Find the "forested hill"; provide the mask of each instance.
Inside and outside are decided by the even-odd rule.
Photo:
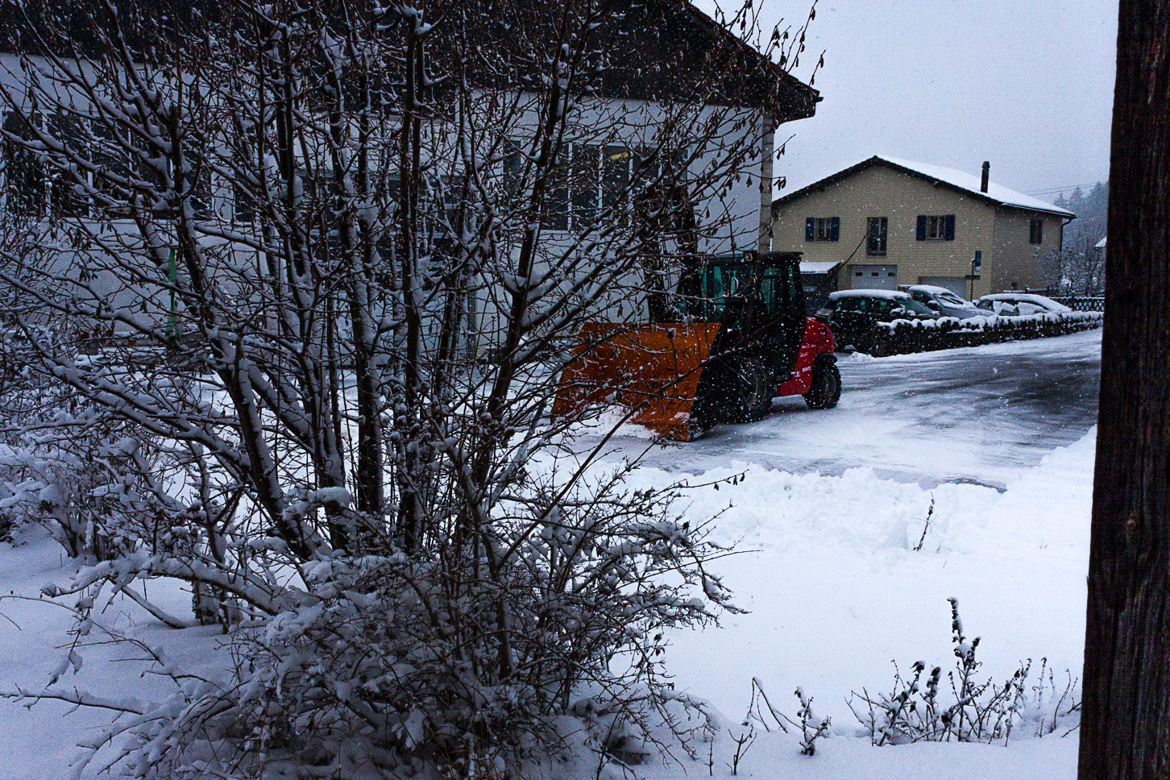
[[[1067,209],[1076,214],[1076,218],[1066,226],[1064,233],[1064,247],[1069,248],[1086,237],[1092,246],[1107,235],[1108,183],[1097,182],[1086,194],[1079,186],[1066,198],[1063,193],[1054,201],[1054,205]]]

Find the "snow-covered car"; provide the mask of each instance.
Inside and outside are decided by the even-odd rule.
[[[883,334],[877,328],[878,323],[888,322],[899,319],[915,319],[930,320],[937,319],[939,315],[923,304],[915,300],[907,292],[873,289],[836,291],[830,294],[828,303],[816,312],[816,318],[830,325],[838,350],[846,350],[850,347],[863,352],[873,352],[881,348],[880,338]]]
[[[1042,295],[1027,293],[1000,293],[983,296],[976,303],[977,307],[985,312],[1008,316],[1051,313],[1063,313],[1073,311],[1068,307]]]
[[[942,316],[964,319],[976,316],[987,316],[987,311],[977,308],[975,304],[964,299],[949,289],[931,285],[914,285],[906,288],[906,292],[916,301],[925,305]]]

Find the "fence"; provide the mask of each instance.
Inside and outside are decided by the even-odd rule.
[[[1061,295],[1056,288],[1050,288],[1026,288],[1024,292],[1034,294],[1043,295],[1076,311],[1104,312],[1104,294],[1086,295]],[[1009,291],[1004,292],[1018,292],[1013,290]]]
[[[1077,296],[1050,296],[1054,300],[1067,306],[1075,311],[1100,312],[1104,312],[1104,307],[1105,299],[1103,295],[1083,296]]]

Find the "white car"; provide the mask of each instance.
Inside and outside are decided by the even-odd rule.
[[[930,308],[941,316],[958,318],[963,319],[976,316],[986,316],[988,312],[978,308],[972,303],[964,299],[949,289],[942,287],[930,285],[913,285],[906,288],[906,292],[915,300]]]
[[[976,302],[976,306],[984,312],[1008,316],[1035,314],[1072,312],[1070,308],[1042,295],[1027,293],[1001,293],[983,296]]]

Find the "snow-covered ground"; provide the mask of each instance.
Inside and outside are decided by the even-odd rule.
[[[639,478],[660,485],[691,471],[699,482],[744,471],[744,481],[692,493],[690,513],[697,518],[720,513],[715,537],[748,551],[717,564],[747,614],[725,616],[720,627],[674,635],[667,659],[677,686],[708,700],[733,722],[742,718],[750,700],[752,677],[759,678],[776,709],[796,713],[795,687],[814,697],[815,713],[832,717],[833,730],[813,758],[803,757],[796,736],[763,737],[748,752],[738,774],[756,777],[867,778],[1076,777],[1076,734],[1035,739],[1026,727],[1013,736],[1008,747],[934,744],[873,748],[844,702],[854,690],[890,691],[894,660],[905,671],[916,659],[952,668],[949,597],[957,597],[968,634],[981,636],[982,673],[1003,680],[1028,658],[1079,678],[1082,658],[1101,331],[1064,337],[874,360],[860,355],[841,360],[845,390],[838,410],[807,412],[799,399],[786,399],[760,424],[721,427],[697,443],[651,450]],[[920,552],[915,551],[932,501],[935,509]],[[618,450],[646,446],[633,430]],[[677,765],[654,771],[654,777],[683,776]],[[685,770],[707,775],[706,757]],[[716,749],[715,772],[727,770]]]
[[[718,538],[753,551],[722,560],[717,567],[749,613],[724,617],[721,627],[675,634],[667,659],[678,686],[711,701],[727,717],[742,718],[750,698],[752,677],[758,678],[775,706],[791,715],[796,711],[795,687],[815,697],[814,711],[833,720],[833,735],[812,759],[800,756],[795,736],[761,743],[740,770],[758,777],[1002,777],[1011,774],[1029,777],[1075,777],[1076,738],[1047,737],[1039,746],[1025,727],[1005,748],[964,746],[950,753],[928,746],[870,748],[845,702],[852,690],[890,691],[894,659],[905,671],[916,659],[952,668],[949,596],[957,597],[968,634],[982,636],[979,652],[985,675],[1006,680],[1022,660],[1046,658],[1062,680],[1065,668],[1079,677],[1083,639],[1094,433],[1052,453],[1008,483],[1005,492],[974,484],[941,484],[932,489],[881,478],[868,468],[853,468],[838,476],[783,473],[734,462],[707,479],[746,468],[746,480],[694,496],[693,512],[700,514],[727,508],[718,523]],[[917,546],[932,498],[935,509],[920,552]]]
[[[708,700],[733,724],[743,716],[756,676],[777,709],[794,715],[796,685],[814,698],[814,711],[833,720],[831,736],[818,742],[816,757],[800,756],[797,736],[765,734],[745,753],[740,777],[893,778],[1074,777],[1077,735],[1035,738],[1022,727],[1006,747],[946,744],[872,748],[844,702],[852,690],[889,691],[895,659],[903,669],[918,659],[948,667],[952,664],[948,597],[957,597],[968,634],[981,636],[982,674],[1003,679],[1028,657],[1080,676],[1100,331],[1057,338],[876,360],[858,356],[842,359],[845,393],[837,410],[807,412],[798,398],[779,401],[771,418],[749,426],[722,426],[697,443],[653,448],[634,482],[658,485],[694,475],[695,484],[745,472],[742,482],[698,489],[688,495],[689,512],[697,521],[720,513],[714,536],[744,550],[715,563],[748,613],[724,616],[721,626],[673,635],[667,658],[676,686]],[[48,779],[63,776],[75,743],[89,735],[105,716],[46,703],[30,711],[0,700],[0,777]],[[0,603],[0,688],[43,686],[68,640],[65,611],[11,598]],[[0,593],[35,595],[44,582],[63,579],[69,566],[53,543],[34,534],[23,547],[0,546]],[[208,659],[219,645],[213,629],[171,631],[147,625],[142,613],[128,608],[105,616],[124,628],[136,613],[140,632],[165,642],[183,660]],[[142,678],[137,663],[101,664],[91,658],[82,678],[111,694],[128,695],[161,682]],[[639,775],[652,778],[709,775],[707,755],[695,762],[637,767]],[[710,758],[715,776],[728,775],[726,729]],[[614,456],[646,447],[646,440],[633,431],[616,440]],[[917,546],[933,499],[932,521],[919,552]]]

